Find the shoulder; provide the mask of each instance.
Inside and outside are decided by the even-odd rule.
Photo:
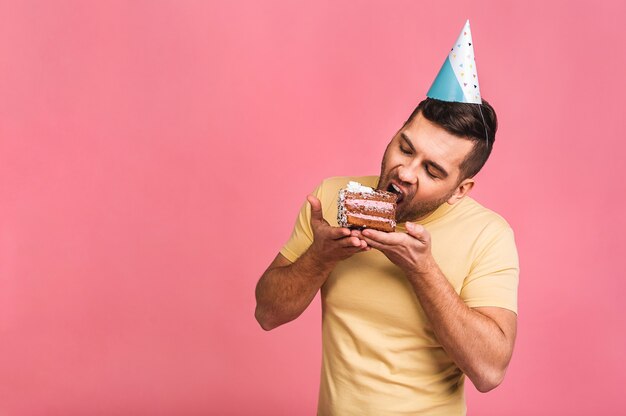
[[[471,197],[466,197],[457,203],[458,207],[453,208],[442,222],[441,227],[449,234],[454,235],[455,240],[460,242],[463,241],[468,244],[472,251],[479,252],[491,246],[498,241],[514,241],[514,236],[513,229],[503,216],[492,210],[482,205]]]
[[[481,228],[488,228],[494,230],[512,229],[511,227],[504,217],[492,210],[484,206],[474,199],[469,196],[458,202],[459,206],[454,210],[455,217],[463,222],[471,222]]]
[[[497,267],[504,264],[516,267],[518,263],[515,236],[512,228],[503,216],[481,204],[472,198],[466,197],[458,202],[458,206],[451,210],[449,218],[445,220],[445,224],[441,224],[438,234],[440,249],[455,247],[457,255],[461,252],[465,253],[470,265],[470,270],[487,265]]]
[[[494,249],[499,256],[512,259],[512,262],[517,262],[516,257],[516,251],[515,236],[512,228],[503,216],[490,209],[485,207],[472,198],[466,197],[463,206],[458,207],[463,209],[466,218],[463,221],[463,230],[471,235],[473,241],[472,248],[478,259]]]

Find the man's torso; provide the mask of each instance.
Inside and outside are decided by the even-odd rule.
[[[376,249],[356,254],[337,265],[322,288],[323,334],[323,359],[318,413],[324,415],[364,414],[379,415],[414,414],[445,415],[465,413],[463,373],[448,356],[435,337],[430,323],[402,271]],[[454,205],[444,204],[421,222],[431,234],[433,256],[450,283],[468,306],[500,306],[516,311],[517,257],[510,228],[502,218],[467,197]],[[378,177],[332,178],[325,180],[317,191],[322,204],[325,219],[333,226],[337,226],[337,192],[352,179],[368,186],[376,187]],[[281,252],[292,261],[303,252],[307,244],[303,235],[311,231],[303,229],[291,239]],[[405,232],[404,224],[398,224],[397,232]],[[301,218],[300,225],[305,224],[306,218]]]

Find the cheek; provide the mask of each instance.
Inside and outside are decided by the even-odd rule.
[[[418,194],[422,199],[427,200],[439,200],[443,198],[447,199],[450,195],[452,187],[452,184],[444,183],[446,184],[440,182],[436,183],[431,180],[423,180],[418,190]]]
[[[388,175],[391,169],[393,169],[394,163],[392,159],[386,154],[385,154],[382,160],[381,165],[381,176]]]
[[[419,179],[418,177],[419,185],[417,191],[416,196],[423,199],[427,199],[434,196],[437,196],[443,188],[434,183],[430,178],[427,178],[422,175],[420,175]]]
[[[393,152],[389,152],[385,154],[384,162],[385,166],[389,169],[392,169],[404,163],[404,159],[403,157],[398,155]]]

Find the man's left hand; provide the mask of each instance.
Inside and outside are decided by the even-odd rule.
[[[370,246],[381,251],[387,258],[406,272],[422,274],[431,271],[436,265],[431,253],[431,245],[430,234],[422,225],[410,222],[406,222],[407,233],[394,232],[390,233],[369,229],[365,229],[361,231],[363,238],[367,243]]]

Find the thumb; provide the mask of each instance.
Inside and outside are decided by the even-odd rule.
[[[405,225],[407,230],[408,234],[417,239],[423,243],[427,243],[430,237],[428,232],[423,225],[407,221]]]
[[[308,201],[311,207],[311,221],[323,221],[323,216],[321,204],[320,200],[313,195],[308,195],[307,197],[307,201]]]

